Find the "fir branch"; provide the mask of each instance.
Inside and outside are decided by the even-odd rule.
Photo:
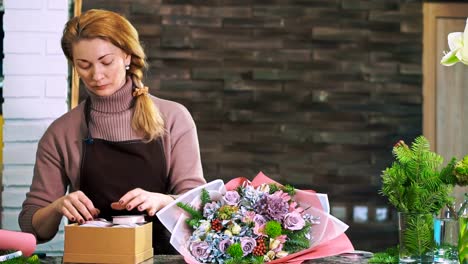
[[[450,169],[440,171],[439,168],[443,162],[443,158],[430,150],[429,142],[422,136],[415,139],[410,148],[402,141],[395,145],[393,149],[395,160],[390,167],[385,169],[382,174],[382,188],[380,193],[388,198],[389,202],[396,207],[398,211],[403,212],[436,213],[447,204],[450,200],[451,185],[445,183],[443,179],[449,173]]]
[[[210,197],[209,192],[204,188],[203,187],[201,194],[201,208],[205,208],[203,207],[208,203],[212,202],[211,198]]]
[[[432,249],[434,244],[433,237],[433,222],[432,215],[427,214],[427,216],[417,215],[406,215],[407,219],[407,224],[403,237],[405,245],[409,252],[414,252],[418,254],[418,255],[422,255]]]
[[[273,183],[270,183],[269,186],[269,194],[272,194],[279,190],[281,189],[278,187],[279,186]]]
[[[198,221],[202,219],[203,217],[202,213],[195,208],[189,204],[180,202],[178,202],[177,205],[178,206],[188,213],[191,216],[186,221],[187,224],[192,227],[198,226]]]
[[[310,244],[310,240],[304,237],[296,237],[295,239],[291,238],[286,241],[284,245],[284,249],[285,251],[293,253],[309,248]]]
[[[291,185],[287,184],[283,187],[283,191],[287,193],[291,196],[294,196],[296,193],[296,189]]]
[[[455,165],[457,162],[457,160],[454,156],[449,163],[443,168],[440,174],[441,176],[442,181],[447,184],[449,184],[453,186],[457,184],[457,179],[455,174],[454,173]]]
[[[287,235],[288,239],[285,243],[284,248],[285,246],[285,251],[292,252],[297,252],[301,250],[309,248],[310,244],[310,240],[305,236],[310,232],[311,224],[307,223],[301,230],[293,231],[288,230],[284,230],[283,234]]]

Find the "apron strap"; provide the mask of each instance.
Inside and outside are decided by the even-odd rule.
[[[85,100],[85,109],[84,107],[85,120],[87,131],[87,136],[82,140],[87,144],[91,144],[93,143],[93,139],[89,128],[89,121],[91,117],[90,118],[91,106],[91,101],[89,97],[86,99]]]

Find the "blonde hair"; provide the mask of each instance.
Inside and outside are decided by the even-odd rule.
[[[116,13],[105,10],[92,9],[85,12],[80,15],[73,18],[66,23],[61,41],[62,50],[69,61],[73,62],[72,45],[82,39],[88,39],[99,38],[108,41],[131,56],[131,61],[126,74],[131,77],[136,88],[145,88],[142,81],[143,73],[147,66],[145,53],[139,41],[138,32],[126,18]],[[164,121],[159,110],[156,107],[148,94],[142,94],[135,97],[135,108],[132,120],[132,128],[137,131],[142,131],[146,140],[150,141],[164,135]]]

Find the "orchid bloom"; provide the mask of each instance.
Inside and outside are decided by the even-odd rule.
[[[453,32],[448,34],[448,43],[450,51],[445,54],[440,63],[445,66],[451,66],[457,63],[457,62],[461,62],[468,65],[468,18],[465,27],[464,32]]]

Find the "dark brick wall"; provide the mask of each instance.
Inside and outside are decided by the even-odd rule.
[[[392,160],[391,147],[398,139],[411,140],[422,132],[422,79],[421,68],[422,46],[422,1],[400,0],[273,0],[263,1],[241,0],[95,0],[84,2],[83,9],[104,8],[120,12],[130,19],[139,31],[151,66],[147,74],[146,83],[155,95],[180,102],[189,109],[197,123],[205,175],[208,181],[219,178],[226,180],[240,176],[252,177],[260,171],[281,182],[328,193],[335,212],[341,211],[343,220],[351,226],[347,233],[357,249],[378,250],[397,243],[397,229],[393,210],[379,194],[381,172]],[[368,220],[361,224],[353,213],[357,205],[368,209]],[[375,210],[381,207],[389,209],[389,220],[376,221]]]

